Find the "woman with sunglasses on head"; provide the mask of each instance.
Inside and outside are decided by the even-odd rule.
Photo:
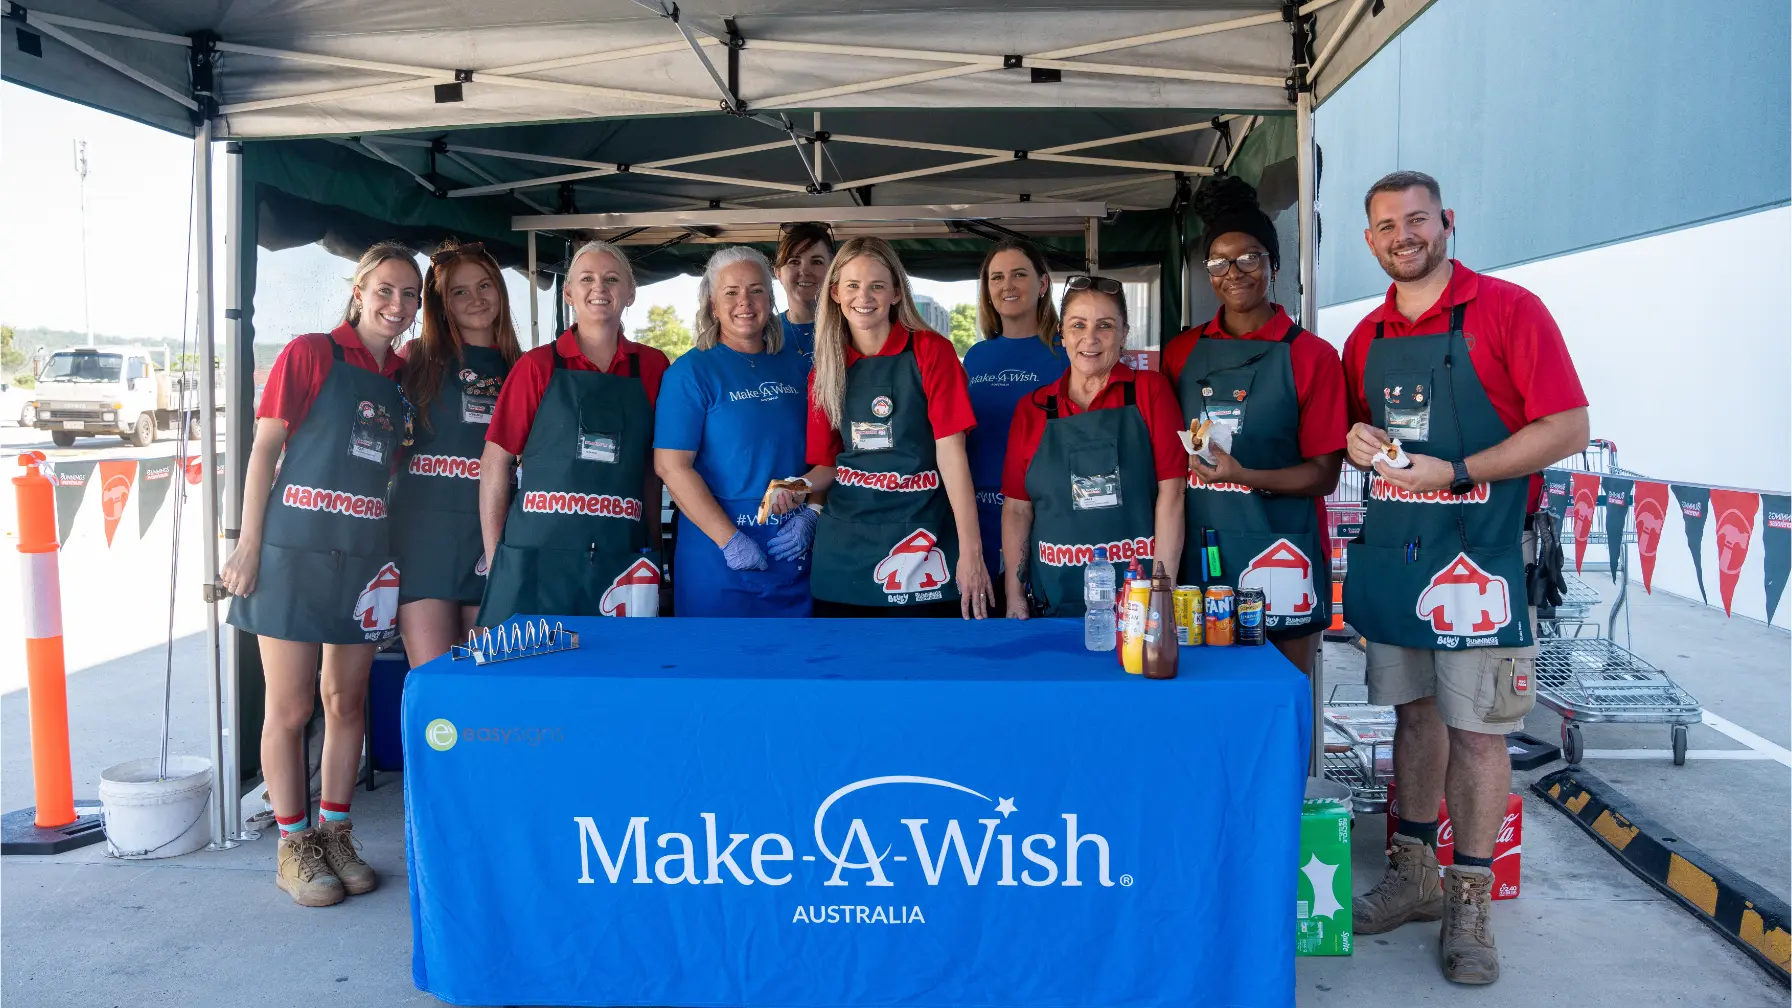
[[[281,836],[275,882],[302,906],[325,906],[376,888],[377,878],[355,849],[348,813],[363,746],[367,683],[376,646],[394,633],[400,587],[388,536],[387,493],[398,451],[411,421],[397,381],[401,362],[392,345],[417,316],[422,281],[411,250],[391,241],[370,247],[357,264],[344,320],[331,332],[298,336],[278,354],[261,397],[245,479],[240,533],[219,579],[234,597],[226,622],[257,636],[266,691],[260,765]],[[312,829],[309,819],[308,773],[300,742],[318,693],[320,648],[324,716],[320,823]]]
[[[769,263],[759,251],[743,246],[722,249],[710,258],[699,286],[693,349],[680,356],[666,373],[656,408],[654,463],[680,510],[673,583],[676,616],[808,617],[811,613],[808,549],[817,515],[809,506],[762,522],[758,512],[769,481],[802,472],[808,362],[799,355],[782,353],[784,332],[772,310],[772,275]]]
[[[808,481],[814,494],[827,496],[815,533],[811,582],[817,616],[877,617],[903,616],[987,618],[993,598],[984,561],[964,435],[975,423],[968,399],[964,371],[949,340],[924,328],[911,298],[907,276],[893,248],[881,238],[855,238],[844,243],[829,268],[819,314],[807,427]],[[784,514],[804,505],[801,495],[781,490],[773,495],[771,513]]]
[[[477,625],[490,628],[513,616],[657,616],[659,591],[660,482],[652,467],[653,409],[669,361],[660,350],[632,342],[622,332],[623,311],[635,301],[636,285],[628,258],[614,245],[595,240],[580,247],[569,263],[563,294],[576,319],[554,342],[523,354],[509,373],[497,401],[480,462],[479,508],[488,575]],[[512,493],[520,463],[520,486]]]
[[[827,272],[835,251],[832,235],[827,226],[819,223],[799,223],[788,226],[782,234],[772,261],[785,294],[787,309],[780,317],[784,352],[798,353],[806,360],[813,358],[816,314]]]
[[[1061,309],[1061,334],[1070,364],[1058,379],[1024,396],[1014,410],[1004,466],[1002,535],[1008,559],[1006,616],[1028,619],[1027,586],[1041,615],[1073,618],[1084,614],[1083,570],[1097,547],[1105,546],[1117,567],[1137,558],[1148,575],[1153,558],[1163,563],[1174,584],[1181,550],[1187,455],[1178,436],[1182,418],[1169,380],[1155,371],[1137,371],[1119,361],[1128,327],[1123,285],[1108,277],[1076,275],[1067,279]]]
[[[417,417],[413,444],[393,493],[392,541],[404,579],[398,618],[408,660],[413,668],[448,652],[451,645],[464,641],[474,624],[484,587],[484,547],[478,513],[479,463],[504,377],[521,354],[499,265],[481,243],[459,244],[451,241],[433,254],[424,278],[420,336],[402,349],[405,365],[402,387]]]
[[[1194,206],[1204,225],[1203,258],[1220,307],[1213,320],[1178,335],[1164,351],[1164,370],[1176,384],[1186,422],[1208,421],[1210,433],[1203,451],[1190,458],[1184,580],[1263,589],[1267,637],[1303,672],[1312,675],[1320,632],[1329,624],[1330,566],[1324,500],[1338,482],[1347,429],[1342,370],[1336,349],[1300,327],[1268,295],[1280,262],[1276,228],[1257,203],[1255,190],[1240,179],[1221,175],[1197,192]],[[1208,544],[1218,544],[1219,571],[1207,564]]]
[[[1058,335],[1058,316],[1050,296],[1050,278],[1044,258],[1034,244],[1013,238],[996,244],[987,252],[979,271],[978,327],[984,338],[968,350],[964,358],[976,427],[967,434],[967,448],[977,501],[984,556],[995,584],[997,609],[1005,610],[1006,578],[1001,576],[1010,562],[1002,550],[1003,473],[1012,420],[1018,403],[1028,394],[1062,375],[1068,362]]]

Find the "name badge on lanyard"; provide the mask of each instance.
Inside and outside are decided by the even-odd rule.
[[[1086,510],[1119,507],[1122,502],[1119,471],[1093,476],[1071,475],[1072,506],[1074,510]]]
[[[495,403],[502,379],[496,376],[482,377],[471,368],[461,370],[459,377],[461,384],[461,420],[465,423],[490,425],[495,410]]]
[[[1390,436],[1408,442],[1425,442],[1429,440],[1429,424],[1431,392],[1427,378],[1415,379],[1411,375],[1389,374],[1389,385],[1384,386],[1384,397],[1386,429]]]
[[[890,423],[863,422],[854,421],[850,425],[850,435],[854,450],[869,451],[888,450],[894,447]]]
[[[363,399],[357,406],[351,430],[349,456],[378,464],[384,464],[393,426],[390,416],[385,407]]]
[[[1203,413],[1212,424],[1225,430],[1227,446],[1241,432],[1244,417],[1246,392],[1242,389],[1236,390],[1229,396],[1217,395],[1212,387],[1203,387]]]
[[[578,441],[578,456],[580,460],[604,463],[616,463],[618,459],[618,439],[616,435],[605,433],[589,433],[580,431]]]

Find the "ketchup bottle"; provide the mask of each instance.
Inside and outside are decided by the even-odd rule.
[[[1179,646],[1175,631],[1173,591],[1168,574],[1160,561],[1154,564],[1145,615],[1143,639],[1144,648],[1142,674],[1149,679],[1172,679],[1178,675]]]

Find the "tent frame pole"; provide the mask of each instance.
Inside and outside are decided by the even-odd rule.
[[[253,369],[252,350],[247,341],[246,307],[242,304],[242,278],[254,252],[254,244],[246,241],[243,227],[242,146],[240,142],[225,143],[224,178],[226,216],[223,231],[226,271],[224,289],[226,336],[224,355],[225,384],[235,399],[236,390],[243,388]],[[222,672],[221,677],[223,738],[219,796],[222,807],[226,841],[258,840],[260,832],[244,829],[241,806],[240,659],[240,633],[223,630],[221,640],[212,643],[222,645]],[[227,529],[226,539],[234,544],[240,524],[243,487],[243,468],[227,465],[223,490],[224,514],[220,520]],[[208,534],[216,542],[217,526],[208,524]],[[252,438],[240,438],[239,444],[248,444]],[[207,463],[215,475],[216,464]],[[247,417],[249,409],[238,410]]]
[[[529,299],[530,346],[534,348],[540,346],[539,309],[539,293],[536,286],[538,275],[537,231],[530,229],[526,232],[527,284]]]
[[[197,126],[194,139],[193,186],[195,277],[195,310],[201,354],[201,441],[202,536],[206,588],[217,584],[220,565],[220,550],[216,437],[217,433],[215,375],[217,359],[215,340],[213,294],[211,147],[213,121],[205,117]],[[225,686],[220,651],[220,627],[215,593],[205,592],[211,756],[214,790],[210,806],[210,849],[228,849],[237,845],[231,824],[226,818],[226,797],[235,791],[236,782],[226,779],[226,747],[234,738],[233,725],[224,720]]]
[[[1296,151],[1298,196],[1299,324],[1310,332],[1318,333],[1316,275],[1317,241],[1316,188],[1316,153],[1313,122],[1314,98],[1307,67],[1303,57],[1294,67],[1296,118]],[[1312,726],[1309,769],[1309,777],[1323,777],[1323,722],[1324,704],[1323,655],[1315,659],[1314,671],[1310,677]],[[1296,24],[1296,52],[1305,53],[1300,41],[1303,29]]]

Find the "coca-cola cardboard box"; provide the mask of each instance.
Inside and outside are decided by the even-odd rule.
[[[1517,794],[1509,794],[1506,811],[1493,851],[1493,899],[1512,899],[1519,895],[1523,820],[1522,798]],[[1453,828],[1447,809],[1447,802],[1440,802],[1436,851],[1440,867],[1453,864],[1454,837]],[[1387,831],[1390,836],[1396,832],[1399,815],[1394,783],[1390,780],[1388,791]]]

